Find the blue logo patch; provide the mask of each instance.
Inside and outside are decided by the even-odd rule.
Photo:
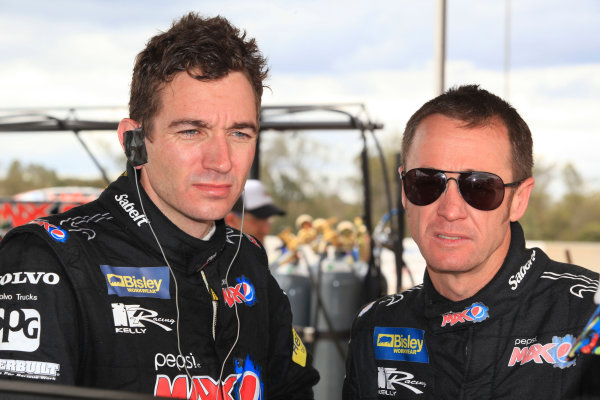
[[[31,224],[36,224],[40,226],[45,229],[52,238],[56,241],[64,243],[68,239],[68,235],[66,231],[44,220],[36,219],[29,222]]]
[[[116,295],[120,297],[152,297],[157,298],[170,299],[169,285],[170,275],[168,267],[120,267],[105,265],[100,265],[101,270],[105,277],[109,295]]]
[[[424,339],[424,331],[415,328],[393,327],[374,327],[373,343],[376,359],[381,360],[404,361],[412,362],[429,363],[429,358]]]

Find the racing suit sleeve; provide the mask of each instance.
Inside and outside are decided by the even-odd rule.
[[[352,346],[350,341],[346,362],[346,372],[343,385],[342,394],[342,400],[352,400],[360,398],[356,385],[357,380],[356,371],[354,368],[352,356]]]
[[[354,318],[346,361],[346,370],[342,392],[342,400],[367,399],[374,399],[378,398],[377,390],[377,365],[374,356],[372,345],[372,333],[373,323],[371,319],[372,313],[369,311],[373,303],[365,306],[361,312]]]
[[[268,274],[270,299],[269,304],[269,313],[271,320],[271,336],[269,353],[269,377],[267,393],[267,399],[285,399],[296,400],[314,398],[312,387],[319,381],[319,374],[312,365],[312,358],[299,337],[292,328],[292,316],[289,300],[270,273]]]
[[[80,339],[78,332],[78,314],[73,290],[63,271],[62,264],[54,252],[44,240],[33,234],[16,234],[3,239],[0,248],[0,379],[9,379],[43,383],[75,384],[78,367]]]

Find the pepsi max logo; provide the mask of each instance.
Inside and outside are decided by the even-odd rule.
[[[66,231],[46,221],[40,219],[36,219],[29,222],[29,223],[38,225],[45,229],[54,240],[64,243],[67,239],[68,235]]]
[[[453,312],[447,313],[442,315],[442,321],[441,326],[443,327],[447,325],[453,326],[459,324],[470,322],[474,323],[483,321],[489,317],[489,311],[488,307],[483,304],[478,302],[471,305],[471,306],[460,312]]]
[[[474,319],[477,320],[481,318],[487,313],[487,309],[482,306],[478,305],[477,305],[472,308],[471,309],[471,313]]]
[[[238,283],[234,286],[230,286],[223,288],[223,296],[226,303],[230,308],[234,306],[235,303],[240,304],[244,303],[250,306],[254,305],[257,300],[256,296],[256,292],[253,284],[246,278],[246,277],[242,276],[236,279]]]
[[[567,356],[571,350],[575,341],[574,336],[569,334],[563,337],[556,336],[552,337],[552,342],[544,344],[540,343],[535,343],[529,346],[522,347],[516,346],[513,349],[508,364],[509,367],[530,363],[537,364],[542,364],[546,363],[562,369],[567,368],[575,364],[576,360],[569,360]]]

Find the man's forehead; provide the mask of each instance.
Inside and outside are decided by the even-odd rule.
[[[512,156],[510,143],[505,126],[497,120],[475,126],[466,126],[464,121],[447,117],[440,114],[435,114],[422,121],[415,131],[415,135],[404,163],[405,168],[425,167],[448,170],[476,170],[492,172],[499,172],[503,169],[510,168]]]

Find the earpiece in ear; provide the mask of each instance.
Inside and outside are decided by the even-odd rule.
[[[124,140],[125,154],[128,160],[133,167],[139,166],[147,163],[147,153],[145,145],[144,137],[144,133],[141,127],[135,129],[126,131],[124,134]]]

